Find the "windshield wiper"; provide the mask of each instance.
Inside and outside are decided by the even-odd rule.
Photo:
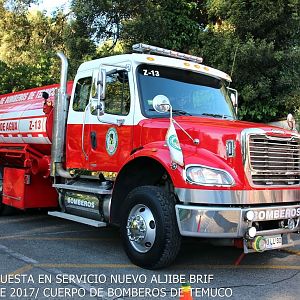
[[[191,114],[183,110],[178,109],[174,109],[172,110],[173,114],[184,115],[186,115],[191,116]]]
[[[233,117],[229,115],[216,114],[210,113],[203,113],[200,115],[206,116],[210,116],[216,118],[229,119],[227,118],[233,119]]]
[[[182,115],[186,115],[191,116],[193,115],[183,110],[177,109],[173,109],[172,112],[173,114]],[[155,109],[151,108],[149,108],[148,111],[155,111]]]

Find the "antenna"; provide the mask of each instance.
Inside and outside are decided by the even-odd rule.
[[[232,76],[235,64],[237,52],[239,45],[240,44],[237,44],[234,55],[232,66],[230,76],[232,79]]]

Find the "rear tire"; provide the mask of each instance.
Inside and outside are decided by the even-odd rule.
[[[7,216],[11,215],[15,213],[15,208],[11,207],[12,206],[8,206],[2,203],[2,196],[1,194],[0,205],[0,216]]]
[[[134,264],[147,269],[157,269],[165,267],[171,264],[175,259],[180,249],[181,241],[181,237],[178,228],[175,211],[175,204],[168,194],[158,187],[154,186],[143,186],[136,188],[130,192],[125,201],[123,212],[121,219],[121,236],[124,248],[129,258]]]

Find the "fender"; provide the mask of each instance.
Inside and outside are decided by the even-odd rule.
[[[125,200],[130,191],[139,186],[154,185],[162,185],[167,181],[171,182],[173,186],[184,186],[185,183],[182,175],[184,170],[179,166],[172,171],[169,150],[164,144],[164,142],[160,142],[150,143],[135,152],[123,165],[116,178],[113,191],[111,205],[111,212],[110,219],[112,224],[119,224],[120,208]]]
[[[134,159],[141,157],[147,157],[152,159],[156,161],[165,169],[174,185],[179,185],[177,184],[181,185],[184,184],[182,173],[184,169],[184,168],[178,165],[176,169],[172,169],[172,164],[169,150],[167,146],[164,141],[158,141],[160,142],[156,142],[150,143],[146,145],[141,149],[134,153]]]
[[[199,149],[188,144],[181,144],[184,156],[185,167],[177,166],[176,170],[172,168],[170,153],[168,147],[164,141],[160,141],[147,144],[141,149],[134,153],[130,160],[135,159],[139,157],[148,157],[160,163],[165,169],[168,173],[175,187],[189,188],[204,189],[224,189],[224,187],[211,187],[196,185],[191,184],[186,182],[183,175],[183,172],[186,166],[191,165],[201,165],[219,169],[224,170],[231,174],[231,176],[234,178],[236,185],[230,189],[244,189],[245,183],[245,178],[240,178],[233,168],[228,165],[226,161],[212,152],[206,149],[202,148]]]

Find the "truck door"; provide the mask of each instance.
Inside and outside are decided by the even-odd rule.
[[[89,106],[89,101],[91,92],[92,80],[92,76],[90,72],[85,72],[87,73],[82,73],[76,77],[74,83],[75,87],[71,101],[69,110],[67,126],[66,143],[66,148],[67,168],[88,169],[89,165],[90,137]]]
[[[133,115],[134,117],[132,96],[134,91],[132,79],[128,76],[128,72],[123,69],[122,70],[108,71],[106,77],[106,94],[104,102],[105,108],[104,115],[98,118],[95,111],[91,111],[90,120],[90,143],[89,160],[90,168],[94,170],[117,172],[130,155],[133,143]]]

